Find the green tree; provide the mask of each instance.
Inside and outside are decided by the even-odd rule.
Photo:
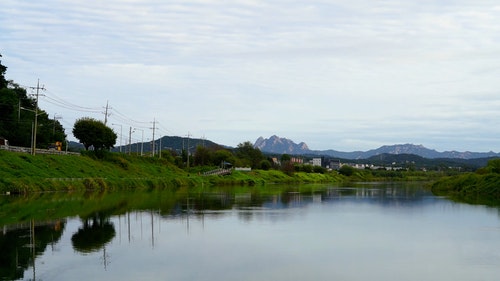
[[[258,168],[260,161],[264,160],[265,158],[260,150],[256,148],[255,149],[251,143],[252,142],[247,141],[246,142],[238,144],[237,148],[236,149],[236,157],[238,157],[242,164],[246,166],[249,166],[253,168]]]
[[[491,159],[493,160],[489,160],[487,166],[488,170],[494,173],[500,173],[500,159]]]
[[[202,166],[210,164],[210,159],[212,158],[212,154],[210,150],[207,148],[200,145],[198,146],[197,147],[194,156],[194,165],[201,166]]]
[[[235,163],[235,158],[233,154],[229,150],[225,149],[220,149],[214,152],[213,160],[213,165],[216,166],[221,165],[226,162],[230,163],[234,165]]]
[[[320,166],[314,166],[313,169],[314,172],[317,173],[323,174],[327,171],[326,170],[324,167]]]
[[[354,174],[356,170],[355,168],[347,165],[343,165],[339,170],[339,173],[346,176],[350,176]]]
[[[282,162],[290,161],[291,160],[291,156],[288,154],[282,154],[280,160]]]
[[[6,88],[7,86],[7,80],[5,79],[5,75],[7,68],[7,67],[1,64],[1,59],[0,62],[0,89]],[[0,55],[0,59],[2,57],[1,53]]]
[[[309,164],[306,164],[302,165],[301,169],[303,172],[310,173],[313,171],[313,166]]]
[[[64,129],[58,120],[50,119],[48,114],[40,108],[36,109],[36,101],[28,96],[25,89],[11,81],[7,81],[7,87],[0,89],[0,112],[2,113],[0,119],[0,136],[5,137],[11,145],[29,147],[33,136],[33,129],[35,117],[35,111],[38,111],[37,124],[36,133],[37,131],[37,147],[46,148],[49,144],[53,144],[57,141],[64,142],[66,139]]]
[[[261,161],[259,166],[260,168],[260,169],[264,170],[268,171],[267,170],[271,169],[272,165],[270,161],[266,159]]]
[[[88,117],[83,118],[79,119],[75,122],[73,130],[73,134],[84,146],[87,151],[92,145],[95,150],[108,150],[114,146],[116,142],[117,136],[115,132],[111,128],[107,127],[104,123],[98,120]]]

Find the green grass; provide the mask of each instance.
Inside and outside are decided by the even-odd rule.
[[[86,156],[64,155],[33,155],[4,151],[0,151],[0,192],[18,192],[58,190],[101,189],[139,187],[146,188],[195,184],[197,180],[189,179],[188,174],[165,160],[156,158],[131,156],[123,154],[111,153],[102,159],[97,159]]]
[[[22,193],[46,191],[97,190],[147,189],[204,185],[241,185],[248,186],[281,183],[325,183],[342,181],[343,177],[335,173],[322,174],[298,172],[290,176],[280,171],[273,170],[267,171],[257,170],[249,172],[234,171],[231,175],[221,176],[203,176],[194,169],[188,172],[179,168],[165,159],[129,155],[117,153],[107,153],[102,159],[98,159],[91,154],[81,155],[34,155],[4,151],[0,151],[0,193]]]
[[[431,187],[432,192],[437,195],[448,196],[455,200],[468,202],[469,203],[481,203],[490,205],[491,201],[497,204],[500,202],[500,174],[496,173],[479,174],[475,173],[466,173],[458,176],[446,177],[433,183]]]

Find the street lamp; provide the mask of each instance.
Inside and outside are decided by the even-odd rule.
[[[131,136],[134,131],[135,133],[135,129],[133,132],[132,129],[134,128],[130,127],[129,134],[129,149],[128,153],[130,156],[131,150]]]
[[[37,109],[35,110],[29,109],[22,107],[19,108],[28,111],[30,111],[35,113],[35,117],[34,124],[32,124],[32,135],[31,140],[32,144],[31,149],[31,154],[34,155],[35,155],[36,147],[36,143],[37,125],[37,116],[41,114],[43,113],[41,113],[39,114]]]
[[[120,146],[119,150],[121,154],[122,151],[122,139],[123,133],[122,135],[123,128],[124,127],[120,124],[111,123],[113,124],[111,125],[120,126],[121,130],[120,128]]]
[[[144,135],[144,131],[143,129],[135,128],[133,129],[136,130],[141,130],[142,134],[141,143],[141,151],[140,155],[143,156],[143,145],[144,141],[143,143]]]

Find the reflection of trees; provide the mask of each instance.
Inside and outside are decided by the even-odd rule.
[[[113,223],[110,222],[108,217],[102,213],[96,213],[90,217],[88,217],[83,219],[83,226],[79,228],[77,232],[73,235],[71,239],[73,247],[76,250],[83,253],[87,253],[99,251],[102,248],[108,243],[115,237],[116,233]]]
[[[62,220],[48,223],[37,223],[33,222],[32,225],[27,225],[21,228],[14,229],[4,232],[0,232],[0,280],[12,280],[23,279],[25,270],[34,264],[34,259],[45,251],[48,245],[57,243],[61,237],[64,229],[65,224]]]

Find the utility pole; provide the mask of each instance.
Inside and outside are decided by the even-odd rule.
[[[161,160],[161,152],[162,148],[161,150],[162,144],[162,137],[160,137],[159,142],[159,148],[160,146],[159,150],[158,155],[159,153],[159,157]]]
[[[46,89],[42,86],[41,88],[39,84],[39,79],[38,79],[36,87],[29,87],[32,89],[36,89],[36,95],[35,110],[35,114],[34,131],[33,138],[32,155],[35,155],[36,153],[36,144],[37,126],[38,107],[39,94],[39,90],[44,90]]]
[[[144,131],[143,129],[135,128],[134,129],[134,133],[136,129],[137,130],[140,130],[142,134],[141,139],[141,143],[140,156],[143,156],[143,151],[144,135]],[[136,146],[137,153],[139,156],[139,147],[137,143]]]
[[[131,135],[133,131],[132,132],[132,127],[130,127],[129,134],[129,149],[128,153],[129,152],[128,154],[130,155],[131,153]]]
[[[105,126],[107,124],[108,110],[109,107],[108,106],[109,101],[107,101],[105,109],[105,118],[104,122]]]
[[[189,161],[190,155],[189,148],[190,150],[189,142],[190,134],[188,131],[187,138],[187,167],[189,170]]]
[[[154,158],[155,154],[155,134],[156,126],[156,122],[155,118],[154,118],[152,130],[153,130],[153,134],[152,147],[152,155]]]

